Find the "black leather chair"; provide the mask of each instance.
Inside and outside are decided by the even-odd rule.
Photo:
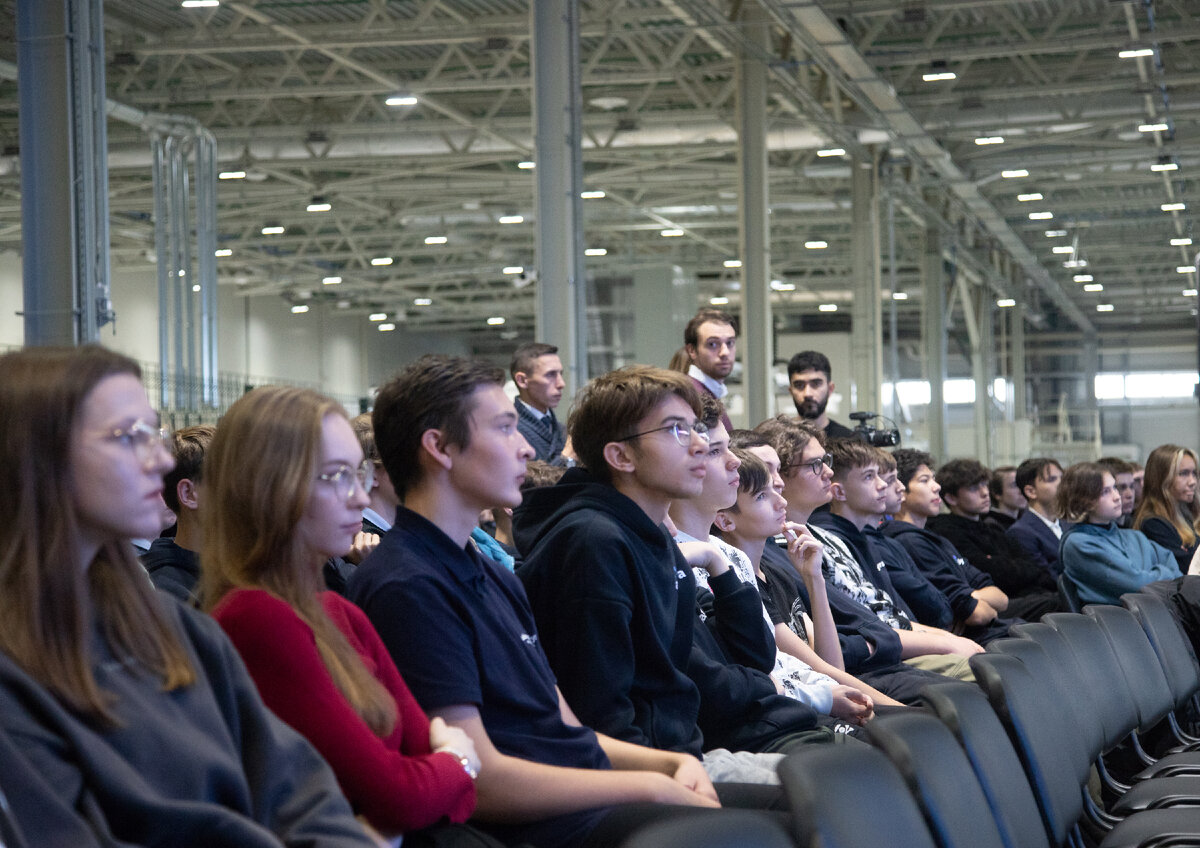
[[[622,843],[622,848],[748,848],[795,848],[792,838],[781,825],[766,815],[751,810],[729,809],[718,815],[702,815],[668,819],[642,828]]]
[[[802,848],[864,848],[868,846],[887,846],[891,848],[936,848],[917,805],[898,772],[881,752],[868,746],[825,745],[807,747],[787,757],[779,766],[778,772],[792,809],[796,844]]]
[[[940,848],[1006,848],[994,816],[988,814],[989,805],[972,765],[965,752],[945,725],[935,717],[919,711],[895,712],[875,719],[866,726],[867,737],[891,760],[920,806],[930,833]]]
[[[1191,733],[1192,727],[1182,728],[1177,720],[1180,715],[1188,725],[1195,712],[1196,697],[1200,689],[1200,667],[1191,642],[1169,606],[1157,595],[1145,592],[1122,595],[1122,604],[1134,614],[1150,642],[1161,664],[1174,700],[1175,710],[1168,718],[1172,732],[1181,744],[1195,745],[1200,742],[1200,738]]]
[[[1079,613],[1082,611],[1082,604],[1078,595],[1078,591],[1073,582],[1068,579],[1065,575],[1060,575],[1057,580],[1058,593],[1064,609],[1070,612]]]

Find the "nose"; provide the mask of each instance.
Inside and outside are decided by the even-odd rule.
[[[355,476],[348,505],[352,508],[361,510],[370,504],[369,493],[359,478]]]
[[[708,443],[700,434],[693,429],[691,431],[691,436],[689,448],[689,452],[695,454],[702,453],[707,449]]]
[[[536,456],[536,452],[530,445],[523,435],[517,433],[520,440],[520,445],[518,449],[518,456],[522,458],[526,461],[530,461]]]

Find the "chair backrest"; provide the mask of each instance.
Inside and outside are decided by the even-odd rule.
[[[1123,607],[1103,605],[1090,605],[1084,609],[1087,615],[1097,620],[1112,646],[1140,716],[1139,729],[1146,731],[1158,724],[1174,707],[1174,699],[1161,664],[1142,627],[1132,613]]]
[[[1200,667],[1191,643],[1166,602],[1156,595],[1144,592],[1122,595],[1122,604],[1133,613],[1140,623],[1159,659],[1171,690],[1176,708],[1183,706],[1200,690]]]
[[[1078,593],[1077,588],[1071,580],[1064,574],[1058,576],[1057,583],[1058,593],[1064,607],[1068,612],[1079,613],[1082,611],[1082,605]]]
[[[1005,654],[989,652],[972,656],[969,662],[978,682],[1007,732],[1020,758],[1052,844],[1062,845],[1077,823],[1083,811],[1083,788],[1089,777],[1090,761],[1055,688],[1046,686],[1046,681],[1035,679],[1020,659]]]
[[[784,759],[779,767],[778,772],[792,809],[796,844],[801,848],[857,848],[886,845],[890,848],[936,848],[918,807],[898,772],[881,752],[868,746],[848,745],[820,745],[805,747]]]
[[[1001,723],[979,686],[958,682],[949,682],[925,687],[921,693],[921,699],[946,727],[963,748],[975,772],[1006,848],[1049,848],[1045,826],[1023,767]]]
[[[1088,616],[1074,613],[1053,613],[1043,617],[1042,623],[1051,628],[1059,638],[1059,643],[1065,643],[1085,681],[1080,692],[1078,707],[1099,714],[1104,732],[1096,753],[1111,750],[1139,726],[1140,717],[1133,695],[1129,691],[1119,660],[1096,620]]]
[[[941,848],[1006,848],[993,816],[981,812],[990,808],[970,760],[948,728],[932,715],[916,711],[905,711],[880,717],[867,724],[867,736],[891,761],[905,781],[920,806],[930,833]]]
[[[622,844],[624,848],[745,848],[750,845],[759,848],[795,848],[790,835],[783,827],[769,816],[757,811],[738,809],[721,810],[719,815],[707,815],[708,811],[676,818],[668,818],[639,829]]]

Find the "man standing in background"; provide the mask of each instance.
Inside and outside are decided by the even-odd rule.
[[[736,359],[737,331],[734,318],[728,313],[713,308],[703,308],[687,323],[684,333],[684,349],[690,363],[687,372],[699,392],[708,394],[719,400],[723,400],[728,392],[725,381],[733,369]],[[723,411],[721,417],[722,424],[729,430],[734,429],[727,413]]]
[[[535,452],[535,458],[556,465],[567,465],[568,460],[564,453],[567,441],[565,427],[555,416],[554,410],[560,402],[565,385],[562,363],[556,346],[537,342],[531,342],[519,346],[514,353],[510,367],[511,376],[518,389],[518,397],[514,403],[518,415],[517,428]]]

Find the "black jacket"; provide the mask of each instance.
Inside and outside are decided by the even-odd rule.
[[[1007,595],[1015,597],[1037,592],[1057,592],[1057,586],[1052,575],[1032,561],[1014,540],[996,526],[981,520],[973,520],[953,514],[944,514],[928,519],[927,529],[946,538],[976,568],[988,574]]]

